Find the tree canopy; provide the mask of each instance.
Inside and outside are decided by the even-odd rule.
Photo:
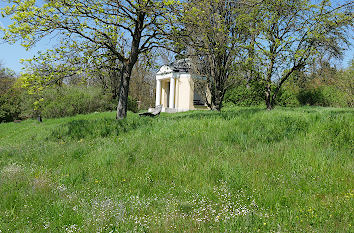
[[[118,97],[117,120],[126,117],[130,81],[133,69],[139,58],[159,47],[167,47],[167,41],[173,40],[174,51],[191,58],[194,64],[193,71],[206,78],[209,98],[206,99],[211,109],[220,110],[226,91],[235,80],[245,78],[248,82],[253,79],[264,87],[264,97],[268,109],[272,109],[282,86],[295,71],[304,71],[311,62],[321,56],[341,57],[343,51],[348,44],[348,30],[352,29],[353,23],[352,2],[339,6],[332,6],[330,0],[322,0],[315,3],[310,0],[192,0],[185,1],[169,0],[30,0],[8,0],[10,5],[1,9],[2,16],[12,16],[12,23],[4,31],[3,39],[11,43],[20,41],[23,46],[29,48],[45,37],[52,36],[59,38],[60,43],[56,48],[43,53],[31,60],[27,61],[31,68],[24,78],[25,84],[35,92],[39,92],[47,85],[60,82],[63,78],[96,69],[97,74],[109,76],[114,96]]]
[[[353,26],[353,14],[344,8],[350,4],[344,5],[336,8],[331,6],[331,2],[327,0],[323,0],[318,4],[314,4],[308,0],[284,0],[280,1],[270,0],[264,0],[255,10],[257,15],[253,30],[257,32],[255,52],[263,74],[261,77],[265,87],[265,97],[267,109],[272,109],[275,103],[277,95],[283,83],[287,81],[292,73],[295,71],[303,69],[310,63],[311,59],[315,59],[319,54],[323,55],[327,54],[337,57],[341,56],[345,45],[349,45],[348,36],[348,27]]]
[[[184,51],[185,55],[191,58],[193,65],[193,71],[199,75],[206,78],[207,87],[206,96],[206,101],[209,107],[214,110],[220,110],[221,108],[225,92],[232,82],[232,79],[236,76],[235,72],[236,68],[241,62],[241,58],[249,35],[245,33],[246,27],[245,21],[242,17],[244,16],[244,5],[241,1],[219,0],[221,1],[203,0],[192,0],[184,3],[179,11],[178,20],[175,24],[173,37],[175,41],[175,47]]]
[[[13,42],[20,41],[23,46],[30,47],[46,36],[53,35],[58,36],[66,47],[68,45],[67,41],[72,41],[71,45],[75,46],[78,43],[83,44],[84,52],[87,56],[95,52],[102,50],[106,52],[109,50],[110,60],[118,61],[122,64],[115,72],[119,74],[115,76],[120,79],[119,101],[117,109],[117,118],[120,119],[126,116],[128,94],[129,90],[129,83],[132,70],[140,54],[148,53],[152,49],[158,47],[160,43],[164,40],[163,31],[165,26],[164,21],[168,7],[173,4],[173,0],[139,0],[135,1],[131,0],[60,0],[58,1],[48,0],[44,2],[33,0],[8,0],[11,5],[2,9],[2,14],[12,16],[13,22],[5,31],[4,39],[9,42]]]

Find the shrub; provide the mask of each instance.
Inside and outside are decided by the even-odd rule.
[[[251,82],[248,87],[246,81],[244,81],[239,85],[235,87],[228,90],[225,94],[224,103],[225,101],[225,106],[229,105],[244,106],[258,106],[263,104],[264,102],[264,93],[262,85],[259,82],[255,81]]]
[[[20,96],[21,94],[20,90],[12,88],[5,93],[0,95],[0,123],[13,121],[20,118],[19,117],[21,112],[20,106],[21,100]]]
[[[20,96],[22,91],[18,88],[16,88],[16,80],[13,76],[13,74],[9,73],[7,69],[1,68],[1,63],[0,65],[0,123],[3,122],[9,122],[19,118],[20,110],[20,104],[21,100]]]
[[[294,85],[290,85],[284,85],[281,89],[277,99],[276,100],[277,104],[281,106],[288,107],[297,107],[301,105],[297,97],[298,91],[299,93],[299,88]]]
[[[58,117],[73,116],[77,114],[85,114],[98,111],[99,112],[115,110],[118,101],[112,98],[110,94],[103,94],[100,88],[92,87],[67,87],[53,88],[49,88],[44,91],[42,96],[43,100],[40,105],[39,111],[42,116],[46,118],[53,118]],[[24,100],[22,104],[22,113],[23,118],[34,117],[38,114],[33,108],[33,104],[36,100],[36,97],[24,93],[23,98]],[[134,112],[138,111],[137,102],[129,97],[128,104],[128,110]]]
[[[129,96],[128,99],[128,110],[133,112],[136,113],[139,111],[138,106],[137,100]]]
[[[343,94],[340,90],[333,86],[322,86],[315,88],[313,87],[306,89],[301,90],[297,95],[297,98],[301,105],[320,106],[344,107],[346,107],[348,102],[344,93]]]
[[[324,86],[320,88],[320,90],[322,93],[323,97],[326,101],[328,104],[328,106],[337,107],[348,107],[347,102],[345,93],[344,93],[338,88],[334,86]]]
[[[57,117],[72,116],[78,114],[90,113],[91,112],[103,110],[103,111],[112,109],[106,109],[103,102],[99,92],[95,88],[91,88],[65,87],[67,88],[55,89],[50,89],[45,92],[44,97],[44,101],[41,107],[42,107],[41,112],[44,117],[50,118]]]

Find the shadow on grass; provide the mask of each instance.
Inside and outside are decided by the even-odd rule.
[[[245,148],[249,146],[254,145],[261,143],[274,143],[282,141],[286,139],[292,139],[300,134],[307,134],[310,123],[308,119],[300,118],[296,116],[270,115],[260,115],[255,117],[251,119],[240,119],[236,127],[225,129],[221,138],[221,140],[226,142],[239,144],[240,146]]]
[[[193,111],[186,113],[182,115],[168,117],[171,119],[177,120],[184,119],[221,119],[228,120],[236,118],[249,118],[259,112],[266,111],[265,109],[261,108],[247,108],[243,109],[229,109],[225,111]]]
[[[230,109],[226,111],[216,112],[218,111],[192,111],[187,113],[183,113],[183,115],[169,115],[161,116],[156,118],[142,117],[135,115],[122,120],[116,121],[118,120],[110,118],[96,119],[88,119],[72,120],[68,122],[60,124],[58,127],[52,130],[46,140],[78,140],[86,138],[101,138],[113,136],[117,136],[123,133],[134,130],[140,127],[153,124],[152,122],[163,120],[201,119],[221,119],[228,120],[236,118],[240,118],[248,119],[253,115],[261,111],[265,111],[264,109],[258,108],[248,108],[246,109]]]
[[[127,119],[119,120],[106,118],[100,119],[78,120],[73,120],[69,122],[61,124],[58,128],[52,130],[49,135],[47,139],[50,140],[70,140],[72,139],[77,140],[87,138],[102,138],[112,136],[117,136],[123,133],[134,130],[141,126],[148,125],[152,123],[153,119],[149,118],[132,117]]]
[[[337,115],[350,114],[354,114],[354,110],[353,109],[343,108],[331,108],[316,106],[304,106],[302,107],[280,107],[276,108],[276,109],[289,112],[293,112],[310,113],[324,113],[330,115]]]

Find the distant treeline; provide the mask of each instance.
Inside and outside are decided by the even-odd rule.
[[[14,77],[12,73],[2,69],[0,77],[0,122],[9,122],[20,119],[26,119],[36,117],[40,115],[45,118],[52,118],[70,116],[98,111],[111,111],[116,109],[117,101],[109,91],[105,91],[101,86],[92,86],[76,84],[62,84],[59,86],[45,89],[41,95],[29,94],[27,90],[21,87],[21,80]],[[289,106],[293,107],[306,105],[315,106],[350,107],[354,107],[354,61],[351,66],[344,70],[339,70],[327,64],[311,73],[298,72],[293,75],[290,82],[283,86],[277,104],[283,106]],[[255,79],[248,82],[244,80],[228,90],[225,96],[225,102],[224,106],[247,106],[264,105],[264,86],[257,80]],[[135,112],[150,106],[153,99],[150,95],[139,102],[136,97],[140,92],[145,93],[153,92],[150,86],[138,85],[139,88],[131,90],[131,95],[129,98],[128,110]],[[38,102],[37,106],[33,106],[35,102]]]
[[[281,89],[280,94],[277,100],[277,105],[283,106],[296,107],[307,105],[311,106],[336,107],[354,107],[354,61],[352,61],[351,66],[343,70],[339,70],[330,66],[328,63],[322,64],[321,68],[315,69],[311,73],[299,72],[294,73],[288,83],[285,84]],[[247,106],[262,105],[264,104],[264,86],[256,78],[248,82],[244,80],[236,86],[227,91],[225,95],[225,105]]]
[[[44,90],[42,94],[42,100],[38,108],[34,108],[33,102],[36,102],[36,96],[28,94],[26,90],[15,86],[13,86],[5,90],[1,90],[0,97],[0,122],[10,122],[15,120],[33,118],[39,115],[45,118],[55,118],[69,116],[73,116],[77,114],[85,114],[95,112],[111,111],[116,109],[117,101],[109,94],[103,94],[101,89],[97,87],[89,87],[71,86],[55,87]],[[138,111],[137,101],[130,97],[129,99],[128,110],[135,112]],[[6,80],[1,77],[1,87],[6,82],[11,82],[16,83],[14,79]]]

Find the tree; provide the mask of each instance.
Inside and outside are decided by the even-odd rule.
[[[15,73],[11,70],[5,67],[0,63],[0,123],[5,122],[14,121],[12,120],[18,119],[20,112],[19,106],[21,101],[20,97],[21,91],[16,86],[16,82]]]
[[[45,85],[49,86],[53,84],[61,85],[63,83],[76,85],[80,84],[91,85],[98,85],[101,87],[104,94],[108,92],[112,94],[113,99],[118,99],[119,87],[119,77],[117,77],[118,72],[117,71],[121,69],[121,63],[113,56],[109,50],[96,48],[96,45],[89,43],[66,42],[65,46],[62,46],[42,52],[30,59],[22,60],[25,66],[25,70],[27,74],[31,74],[39,78],[47,81],[40,85]],[[36,89],[36,83],[31,81],[27,85],[32,89]]]
[[[354,107],[354,78],[353,80],[354,74],[354,59],[352,59],[348,68],[341,72],[340,77],[338,81],[338,88],[339,88],[344,92],[347,97],[348,95],[348,99],[347,103],[348,107]]]
[[[207,105],[213,110],[221,110],[222,104],[226,90],[230,87],[236,76],[235,68],[242,63],[242,55],[245,49],[245,44],[248,38],[243,17],[245,16],[242,6],[243,4],[236,0],[190,0],[183,5],[179,10],[180,14],[177,21],[179,25],[174,22],[174,32],[175,48],[185,50],[185,55],[191,59],[193,71],[198,75],[206,78],[209,95],[206,99]]]
[[[117,109],[117,119],[121,119],[126,117],[130,79],[133,68],[138,59],[139,55],[144,54],[159,46],[163,37],[163,30],[165,25],[163,19],[165,17],[167,9],[174,2],[170,0],[76,0],[48,0],[41,4],[40,1],[32,0],[8,0],[13,4],[2,9],[2,14],[8,16],[12,15],[14,22],[5,29],[4,39],[9,42],[21,41],[22,45],[26,47],[30,47],[43,38],[49,35],[56,35],[60,38],[62,42],[69,41],[80,43],[87,43],[93,45],[96,49],[109,51],[110,61],[120,61],[121,65],[115,71],[115,77],[120,78],[119,99]],[[92,53],[92,49],[84,52]]]
[[[130,95],[134,100],[138,101],[138,109],[145,108],[154,106],[155,102],[154,94],[155,82],[155,74],[152,68],[154,67],[152,63],[155,59],[151,59],[151,56],[147,57],[141,56],[133,70],[132,75],[134,78],[131,83],[131,90]]]
[[[4,94],[5,92],[11,88],[16,80],[15,77],[15,73],[11,70],[10,69],[5,67],[0,63],[0,94]]]
[[[258,11],[258,16],[255,29],[258,33],[256,39],[256,55],[258,60],[263,68],[262,82],[265,88],[265,100],[268,111],[275,106],[277,96],[284,82],[288,80],[293,72],[304,69],[310,61],[320,54],[330,54],[336,57],[340,57],[343,51],[344,45],[348,44],[347,35],[347,31],[348,27],[352,26],[352,13],[345,10],[347,5],[352,7],[353,3],[349,3],[341,7],[333,8],[329,0],[322,0],[319,4],[315,5],[309,0],[265,0],[254,10]]]

